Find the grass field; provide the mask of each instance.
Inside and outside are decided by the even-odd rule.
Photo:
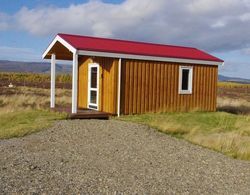
[[[40,109],[49,109],[50,107],[50,89],[37,88],[31,87],[15,87],[13,88],[4,87],[0,88],[0,113],[5,113],[19,111],[27,110]],[[71,105],[71,90],[67,89],[56,89],[56,106],[67,106]]]
[[[219,82],[218,85],[217,107],[218,111],[224,111],[236,114],[250,114],[250,84],[243,84],[227,82]]]
[[[250,88],[250,84],[245,84],[233,82],[218,82],[218,87],[229,88]]]
[[[48,74],[28,73],[14,73],[4,72],[0,72],[0,87],[5,87],[9,85],[11,83],[15,86],[23,86],[39,88],[45,88],[49,89],[50,87],[50,75]],[[60,74],[56,75],[56,87],[59,88],[63,88],[70,89],[71,87],[71,83],[72,79],[71,74]]]
[[[241,159],[250,160],[250,116],[237,115],[223,112],[191,112],[187,113],[158,113],[139,115],[123,116],[119,119],[122,120],[129,121],[146,124],[152,127],[157,129],[162,132],[172,135],[179,138],[182,138],[192,143],[196,144],[218,151],[235,158]]]
[[[48,127],[56,120],[65,119],[66,115],[66,114],[50,112],[51,111],[39,110],[24,110],[26,111],[21,111],[5,113],[0,113],[0,139],[5,139],[24,136],[38,131]]]
[[[66,114],[61,113],[57,113],[49,111],[50,103],[50,90],[46,89],[30,87],[16,87],[12,88],[4,87],[0,87],[0,139],[3,139],[23,136],[40,130],[52,125],[55,120],[66,119]],[[70,105],[71,101],[71,90],[65,89],[56,89],[56,104],[62,106],[66,106]]]
[[[119,119],[122,120],[146,124],[163,132],[179,138],[182,138],[192,143],[199,145],[221,152],[234,158],[248,160],[250,160],[250,85],[229,83],[218,83],[218,89],[217,106],[218,112],[200,112],[178,113],[156,113],[140,115],[123,116]]]
[[[4,72],[0,72],[0,80],[2,81],[15,82],[19,82],[24,84],[27,83],[27,84],[31,83],[35,83],[50,82],[50,74],[28,73],[16,73]],[[63,83],[71,83],[72,79],[71,75],[69,74],[60,74],[56,75],[56,82]]]

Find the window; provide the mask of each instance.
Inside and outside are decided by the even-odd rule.
[[[180,66],[179,73],[179,94],[192,94],[192,88],[193,72],[193,67],[185,66]]]
[[[98,110],[98,100],[99,82],[99,64],[93,63],[89,63],[88,72],[88,108]]]

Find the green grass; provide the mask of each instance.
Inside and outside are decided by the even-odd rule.
[[[48,127],[53,124],[55,120],[65,119],[66,115],[65,114],[52,112],[41,110],[30,110],[26,111],[22,111],[5,113],[1,113],[0,116],[0,139],[6,139],[14,137],[21,137],[38,131]]]
[[[250,160],[250,116],[236,115],[231,114],[223,112],[191,112],[187,113],[163,113],[149,114],[139,115],[123,116],[119,119],[129,121],[146,124],[159,130],[163,132],[174,136],[180,138],[182,138],[192,143],[196,144],[218,151],[235,158],[241,159]]]
[[[5,139],[15,137],[21,137],[46,128],[53,124],[54,120],[66,119],[66,114],[61,114],[53,112],[45,111],[49,108],[50,102],[50,90],[46,89],[31,87],[17,87],[11,88],[5,87],[1,87],[0,90],[1,91],[0,96],[0,139]],[[56,103],[59,105],[69,105],[71,101],[71,91],[66,89],[56,89]]]

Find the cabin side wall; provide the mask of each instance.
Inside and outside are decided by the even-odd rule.
[[[109,113],[116,114],[117,110],[117,91],[118,73],[117,75],[118,69],[118,59],[111,58],[95,57],[93,58],[86,56],[79,57],[78,81],[78,108],[87,108],[88,88],[88,64],[91,63],[97,63],[100,65],[99,68],[99,101],[98,103],[99,111],[107,112]]]
[[[122,60],[122,68],[121,97],[121,114],[139,114],[147,112],[157,112],[180,111],[189,111],[193,110],[210,111],[215,111],[216,109],[217,86],[218,66],[206,65],[179,64],[175,63],[158,62],[135,60]],[[193,66],[193,87],[192,94],[179,94],[179,66]]]

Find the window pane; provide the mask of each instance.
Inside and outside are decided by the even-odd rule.
[[[97,67],[93,67],[92,69],[91,67],[91,88],[97,88]]]
[[[96,104],[97,102],[97,92],[96,91],[92,91],[91,89],[90,94],[90,103]]]
[[[187,69],[182,69],[182,90],[188,90],[189,75],[189,70]]]

